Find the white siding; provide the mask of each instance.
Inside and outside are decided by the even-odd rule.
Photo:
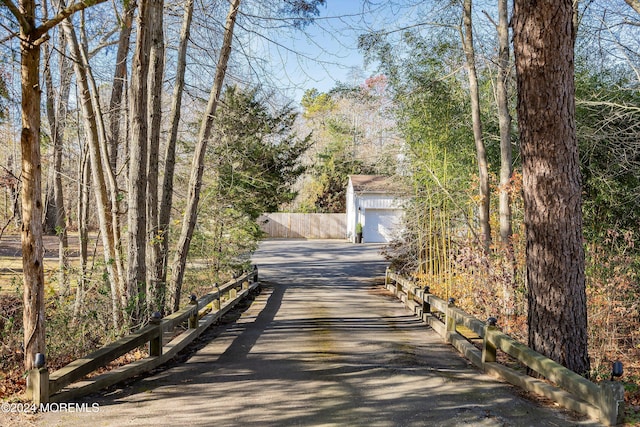
[[[359,194],[354,191],[353,184],[350,177],[348,185],[346,197],[346,231],[347,237],[351,242],[355,242],[355,229],[358,222],[362,223],[363,227],[363,231],[364,241],[369,243],[380,242],[388,242],[393,237],[391,229],[397,229],[396,224],[401,222],[404,204],[407,199],[397,197],[384,193],[378,193],[368,192]]]
[[[399,200],[399,199],[389,195],[382,194],[368,193],[368,194],[359,196],[357,197],[359,204],[357,205],[363,209],[400,209],[403,202]]]

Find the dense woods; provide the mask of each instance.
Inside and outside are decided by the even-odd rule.
[[[260,2],[251,0],[215,1],[207,3],[148,0],[111,4],[93,1],[71,3],[1,0],[0,129],[4,146],[0,153],[0,244],[11,234],[21,233],[23,262],[20,279],[2,276],[0,293],[8,305],[2,315],[3,368],[15,370],[18,353],[25,370],[31,369],[35,352],[67,359],[147,323],[151,312],[169,313],[178,309],[203,273],[186,269],[188,258],[205,264],[208,280],[220,281],[244,268],[261,235],[255,219],[265,211],[344,212],[346,183],[350,174],[394,175],[412,189],[402,234],[385,250],[392,266],[483,317],[497,316],[502,327],[536,349],[581,374],[604,379],[613,360],[624,360],[633,370],[640,355],[638,261],[640,101],[640,5],[637,0],[599,1],[513,1],[391,1],[387,10],[364,0],[355,42],[367,69],[325,91],[308,84],[301,99],[291,100],[267,65],[278,58],[261,55],[260,42],[283,46],[287,37],[310,37],[310,28],[332,25],[317,17],[332,14],[332,2],[323,0]],[[45,272],[42,236],[49,234],[58,240],[55,273]],[[13,309],[17,293],[22,299],[21,309]]]
[[[298,138],[292,128],[296,114],[291,109],[275,112],[249,88],[228,89],[228,105],[218,106],[225,87],[225,77],[233,48],[234,30],[241,1],[216,3],[206,10],[227,17],[222,27],[199,27],[215,42],[207,54],[218,51],[217,59],[190,67],[193,74],[214,64],[212,76],[188,96],[192,106],[191,116],[180,123],[180,111],[187,109],[183,104],[187,55],[194,5],[187,4],[179,37],[177,63],[165,44],[163,18],[170,9],[161,1],[144,1],[122,5],[115,15],[99,2],[75,3],[71,5],[27,2],[16,3],[3,1],[4,56],[20,58],[21,74],[12,75],[7,65],[2,73],[6,138],[11,141],[12,113],[22,116],[21,140],[9,143],[4,163],[6,187],[11,189],[12,205],[4,213],[6,228],[14,224],[22,230],[23,284],[24,368],[30,370],[36,353],[45,353],[46,308],[45,285],[43,236],[44,228],[60,237],[58,283],[51,290],[61,295],[60,306],[65,305],[74,288],[73,324],[90,310],[115,335],[145,325],[152,311],[169,312],[179,309],[186,261],[197,222],[208,141],[215,139],[222,141],[236,131],[218,119],[217,110],[230,110],[225,118],[230,119],[234,107],[234,96],[248,96],[257,113],[245,118],[260,133],[236,135],[234,157],[247,156],[246,165],[262,156],[272,164],[260,164],[268,170],[250,176],[271,193],[253,187],[251,194],[233,191],[241,186],[236,180],[216,199],[234,209],[234,227],[242,217],[256,219],[256,208],[242,199],[274,208],[288,193],[287,187],[304,171],[295,162],[306,148],[305,137]],[[291,28],[303,28],[316,14],[323,1],[297,2],[282,8],[261,8],[265,19],[285,19]],[[245,250],[217,262],[217,270],[232,274],[240,256],[259,238],[255,226],[245,221]],[[69,230],[78,230],[80,260],[79,271],[68,264]],[[96,291],[107,290],[109,303],[94,311],[89,309],[89,295]],[[171,207],[176,186],[188,194],[181,219]],[[164,138],[163,100],[173,99],[169,139]],[[175,91],[169,96],[163,76],[168,66],[176,66]],[[217,247],[225,246],[223,239],[232,240],[227,227],[220,226],[216,237]],[[213,178],[219,189],[228,180],[222,164]],[[88,253],[90,244],[99,244],[104,255],[102,261]],[[206,109],[202,110],[201,94],[208,80],[210,96]],[[190,173],[189,183],[181,183],[174,166],[182,161],[181,174]],[[182,138],[197,121],[201,123],[199,133]],[[42,126],[40,103],[46,105],[47,126]],[[21,86],[21,104],[14,104],[14,91]],[[180,225],[174,238],[170,224],[172,220]],[[183,163],[193,153],[191,172]],[[165,166],[161,168],[161,147],[165,148]],[[90,241],[90,232],[97,232],[100,240]],[[246,169],[233,164],[232,170],[238,174]],[[176,146],[181,138],[185,146],[178,152]],[[76,204],[78,213],[74,215],[70,205]],[[22,164],[21,171],[15,166],[19,157]],[[169,251],[171,241],[175,241],[175,250]],[[243,153],[250,142],[253,150]],[[21,203],[13,201],[20,193]],[[110,46],[117,45],[115,56]]]

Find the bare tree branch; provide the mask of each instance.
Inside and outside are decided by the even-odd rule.
[[[76,12],[80,11],[92,6],[105,2],[107,0],[86,0],[76,3],[72,4],[64,8],[60,12],[50,19],[41,24],[35,31],[35,35],[39,37],[46,34],[48,31],[67,18]],[[4,2],[10,2],[10,0],[1,0]]]
[[[28,33],[32,30],[31,26],[25,17],[20,11],[16,4],[9,0],[1,0],[2,2],[15,17],[18,21],[18,22],[24,33]]]
[[[602,101],[586,101],[576,100],[576,105],[593,106],[606,106],[618,108],[624,110],[631,111],[640,112],[640,107],[635,106],[631,105],[626,105],[612,102]]]

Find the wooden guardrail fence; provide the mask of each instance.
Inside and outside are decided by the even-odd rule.
[[[446,301],[429,293],[429,288],[420,286],[387,269],[385,284],[386,288],[391,291],[411,310],[436,331],[446,342],[451,344],[474,364],[486,372],[502,378],[512,384],[553,400],[561,406],[589,416],[607,425],[621,424],[624,413],[624,389],[621,383],[613,381],[606,381],[596,384],[590,381],[499,331],[495,325],[496,320],[492,317],[485,323],[466,313],[455,305],[453,299]],[[504,352],[554,384],[548,383],[516,371],[497,362],[497,350]],[[483,338],[482,349],[478,349],[457,330],[459,324]]]
[[[105,346],[82,358],[74,361],[54,372],[49,373],[42,356],[36,357],[36,368],[30,371],[27,381],[27,397],[37,405],[56,402],[65,402],[96,391],[153,369],[169,360],[190,343],[212,324],[233,308],[259,286],[258,277],[258,270],[255,265],[253,271],[220,286],[216,285],[216,290],[198,299],[192,295],[188,306],[164,318],[158,314],[150,319],[149,325],[131,334]],[[121,356],[145,343],[149,343],[149,356],[89,379],[82,379],[88,374],[104,366]],[[170,332],[185,321],[189,325],[187,329],[167,343],[163,344],[164,332]]]

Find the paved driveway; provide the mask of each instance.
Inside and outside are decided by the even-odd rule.
[[[273,240],[262,243],[254,258],[266,287],[252,305],[235,321],[211,329],[207,336],[216,339],[200,344],[201,348],[186,361],[116,390],[85,398],[81,402],[99,405],[99,413],[49,413],[38,416],[40,425],[73,426],[285,426],[290,425],[309,426],[546,426],[597,425],[570,419],[564,412],[539,406],[518,396],[511,387],[479,372],[408,312],[380,286],[385,266],[377,245],[356,245],[334,241],[291,241]]]

